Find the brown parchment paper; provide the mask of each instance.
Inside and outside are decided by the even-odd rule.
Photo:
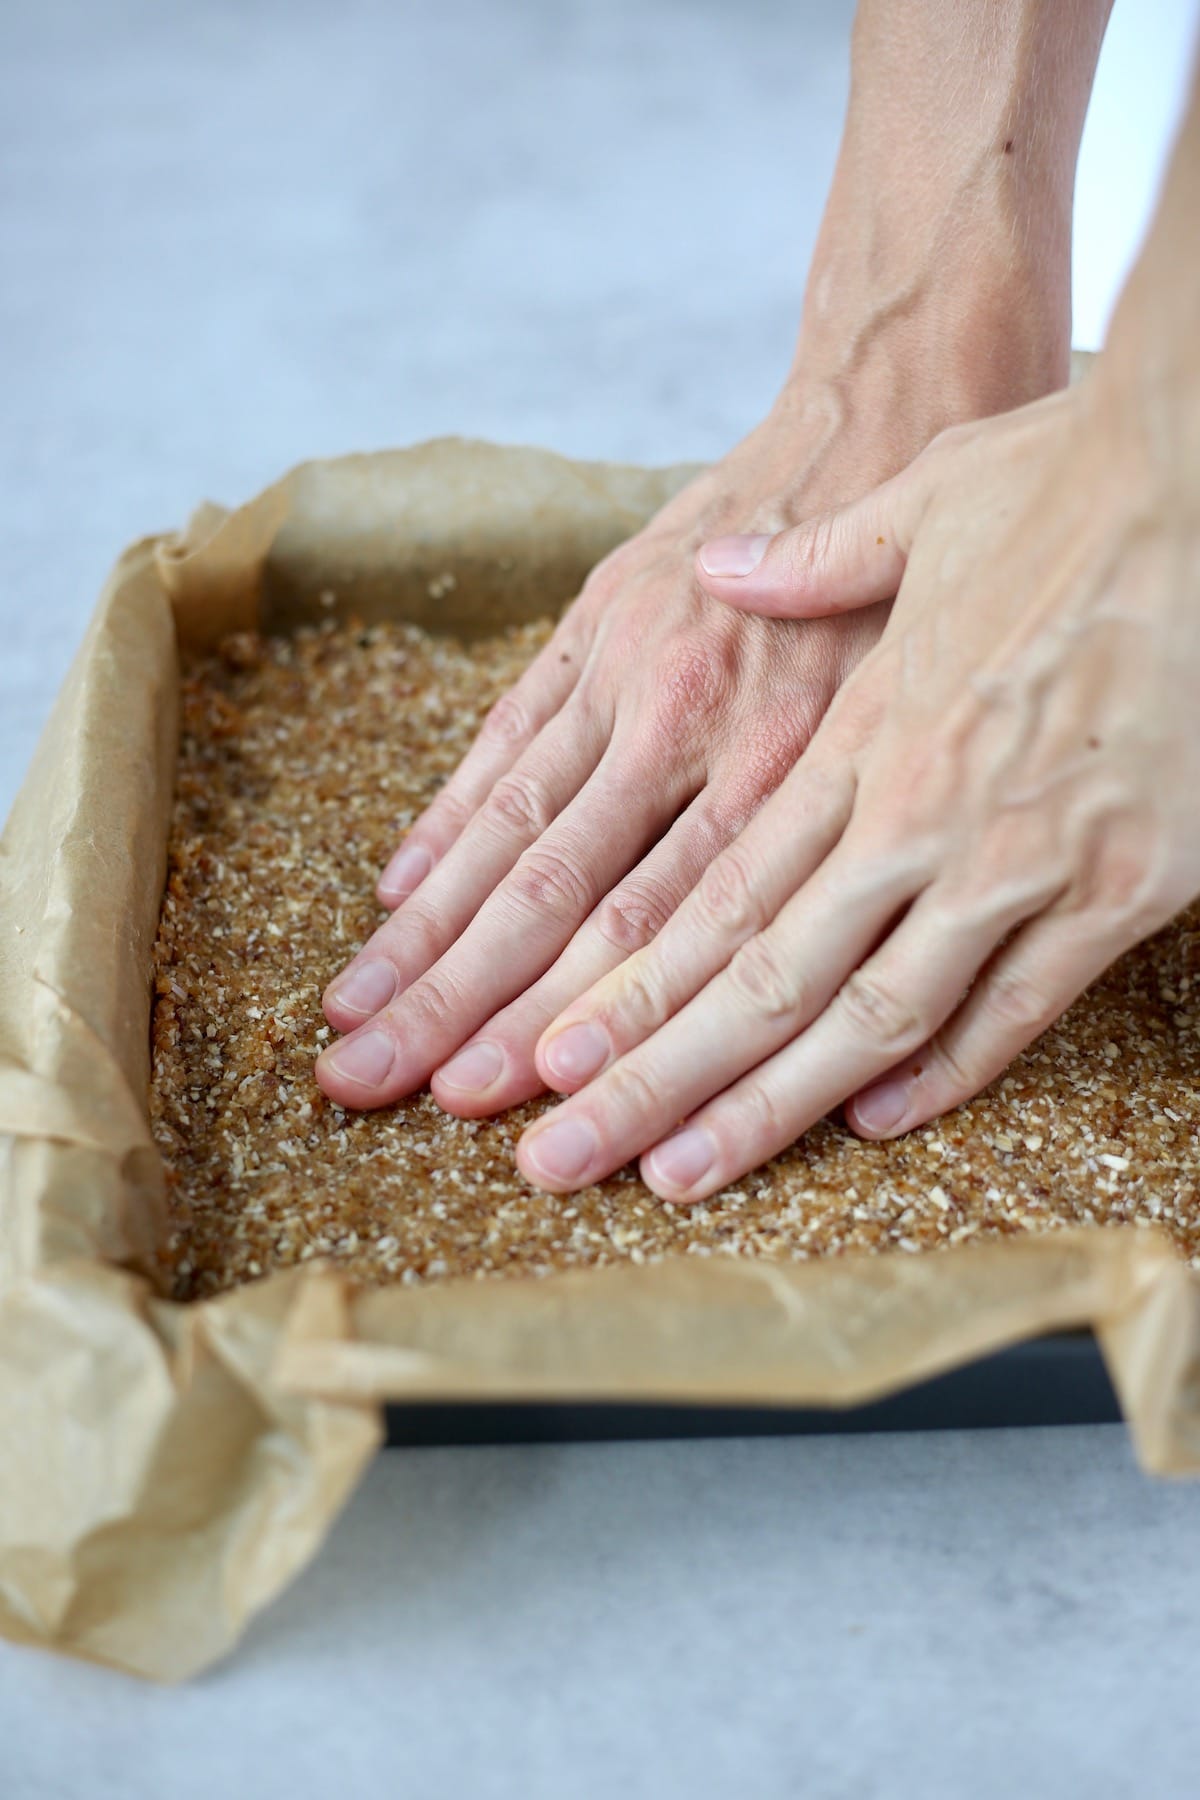
[[[1168,1474],[1200,1471],[1200,1282],[1154,1232],[1102,1230],[823,1263],[689,1259],[570,1272],[527,1283],[458,1281],[358,1293],[311,1263],[195,1306],[164,1301],[152,1277],[164,1223],[163,1176],[147,1123],[149,960],[162,889],[177,732],[177,644],[208,645],[234,627],[281,629],[336,611],[405,616],[432,628],[473,634],[565,604],[595,560],[644,522],[691,472],[571,463],[548,453],[445,440],[404,451],[304,465],[236,513],[205,506],[184,533],[131,546],[110,577],[0,841],[0,1633],[165,1681],[186,1677],[228,1651],[248,1621],[311,1557],[380,1441],[382,1399],[563,1396],[840,1406],[880,1395],[1026,1336],[1089,1323],[1097,1330],[1144,1466]],[[432,577],[455,573],[452,595],[430,599]]]

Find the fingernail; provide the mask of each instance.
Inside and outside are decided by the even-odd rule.
[[[544,1062],[551,1076],[566,1083],[583,1082],[592,1077],[603,1065],[609,1055],[609,1042],[604,1032],[592,1023],[582,1022],[566,1027],[549,1041],[544,1052]]]
[[[702,1178],[712,1166],[716,1148],[711,1132],[701,1127],[687,1127],[666,1140],[650,1152],[647,1159],[648,1170],[652,1177],[670,1186],[685,1190]]]
[[[405,845],[400,848],[389,862],[379,880],[378,891],[381,897],[398,900],[407,897],[430,871],[433,865],[433,855],[427,847],[419,845]]]
[[[348,1039],[325,1054],[328,1058],[328,1065],[340,1076],[368,1087],[378,1086],[385,1079],[393,1064],[395,1053],[395,1042],[385,1031],[373,1030]]]
[[[392,999],[396,991],[397,977],[393,965],[382,959],[374,959],[355,964],[331,990],[332,998],[346,1010],[364,1015],[375,1014]]]
[[[719,577],[740,577],[750,574],[758,567],[771,540],[769,535],[729,535],[705,543],[699,550],[699,561],[706,573]]]
[[[439,1070],[439,1079],[448,1086],[467,1093],[481,1092],[493,1084],[502,1070],[504,1059],[500,1048],[486,1040],[466,1047]]]
[[[884,1133],[897,1128],[905,1116],[909,1107],[910,1084],[906,1078],[891,1078],[863,1091],[854,1099],[853,1112],[858,1123],[871,1131]]]
[[[594,1127],[582,1120],[566,1119],[554,1123],[527,1140],[526,1151],[529,1160],[540,1173],[553,1180],[569,1181],[579,1176],[594,1157],[598,1141]]]

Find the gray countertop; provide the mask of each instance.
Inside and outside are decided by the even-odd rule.
[[[0,812],[6,809],[110,560],[128,538],[180,522],[199,497],[240,500],[299,458],[456,431],[646,462],[716,455],[762,411],[784,367],[844,100],[849,7],[780,0],[376,4],[11,0],[0,11]],[[234,1659],[187,1689],[167,1692],[0,1645],[0,1793],[7,1800],[374,1794],[493,1796],[944,1796],[1193,1794],[1200,1748],[1200,1488],[1153,1483],[1137,1473],[1121,1429],[392,1452],[380,1459],[314,1566],[259,1623]],[[1119,0],[1084,150],[1077,218],[1077,340],[1094,344],[1145,216],[1186,69],[1193,6]]]
[[[1120,1428],[386,1453],[308,1574],[258,1623],[234,1660],[186,1689],[148,1692],[113,1674],[0,1651],[0,1758],[6,1798],[328,1800],[329,1795],[512,1796],[527,1800],[893,1796],[1011,1800],[1011,1796],[1192,1796],[1196,1788],[1200,1659],[1200,1488],[1154,1484],[1134,1469]]]

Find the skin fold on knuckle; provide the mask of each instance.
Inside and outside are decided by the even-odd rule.
[[[1053,1023],[1061,1009],[1050,994],[1021,968],[1000,968],[992,971],[981,984],[981,1000],[989,1015],[1007,1038],[1016,1032],[1029,1040],[1038,1035]]]
[[[627,1056],[613,1065],[600,1079],[593,1097],[589,1096],[589,1107],[603,1141],[619,1151],[624,1147],[616,1139],[631,1131],[644,1127],[647,1122],[660,1118],[663,1112],[667,1087],[652,1069],[639,1060]],[[635,1143],[630,1150],[635,1152],[644,1146]]]
[[[564,1013],[551,1030],[556,1031],[564,1024],[588,1020],[605,1029],[614,1044],[628,1044],[664,1020],[668,1011],[660,964],[651,947],[630,955],[619,968],[603,979],[568,1013]]]
[[[715,1138],[717,1150],[711,1174],[724,1182],[736,1179],[739,1174],[769,1158],[794,1141],[803,1127],[784,1117],[776,1096],[758,1080],[750,1080],[738,1093],[718,1102],[702,1121]]]
[[[776,587],[785,590],[797,599],[819,594],[831,568],[837,548],[837,517],[830,513],[823,513],[787,534],[780,548],[780,554],[773,570],[768,564],[765,577]]]
[[[525,741],[531,730],[531,718],[519,693],[514,689],[500,696],[489,709],[482,722],[479,735],[485,742],[506,748],[511,748]]]
[[[715,860],[704,873],[697,888],[692,910],[703,930],[724,942],[739,943],[760,929],[766,923],[758,893],[754,867],[744,850],[730,846]]]
[[[839,990],[837,1002],[839,1012],[856,1039],[873,1050],[898,1061],[918,1047],[928,1036],[917,1005],[896,988],[890,980],[873,972],[860,969],[854,971]]]
[[[421,899],[411,896],[383,928],[377,939],[371,940],[360,955],[360,960],[379,957],[392,962],[402,979],[402,965],[411,967],[414,963],[426,966],[442,954],[446,946],[446,922]]]
[[[518,920],[539,919],[578,920],[588,912],[594,903],[593,882],[568,852],[547,848],[536,848],[525,853],[505,882],[501,891],[506,906],[514,911]]]
[[[453,841],[466,827],[475,809],[462,790],[463,771],[467,768],[465,761],[459,771],[434,799],[406,837],[405,843],[425,843],[435,854],[443,841]]]
[[[554,811],[549,798],[539,779],[527,773],[513,772],[501,778],[495,785],[482,808],[481,817],[484,826],[495,835],[507,840],[515,836],[519,839],[533,839],[542,835],[553,821]]]
[[[741,1003],[758,1018],[775,1023],[790,1023],[798,1020],[803,1014],[805,985],[800,971],[770,937],[760,934],[748,939],[731,958],[726,973],[730,988]]]
[[[983,1071],[969,1069],[950,1041],[936,1036],[919,1053],[910,1069],[910,1115],[924,1122],[973,1097],[985,1083]]]
[[[436,1039],[450,1027],[457,1029],[467,1010],[464,986],[445,968],[435,968],[423,975],[389,1011],[394,1017],[389,1021],[402,1046],[418,1038],[426,1030]]]
[[[646,947],[659,933],[675,909],[669,893],[653,881],[641,877],[625,881],[602,901],[595,915],[595,926],[602,939],[615,950],[627,956]]]

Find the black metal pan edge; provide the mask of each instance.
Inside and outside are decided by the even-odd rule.
[[[1090,1332],[1069,1332],[1023,1342],[875,1402],[847,1409],[711,1406],[585,1401],[555,1402],[413,1402],[386,1407],[388,1447],[419,1447],[788,1435],[1107,1423],[1121,1419],[1118,1403],[1096,1341]]]

